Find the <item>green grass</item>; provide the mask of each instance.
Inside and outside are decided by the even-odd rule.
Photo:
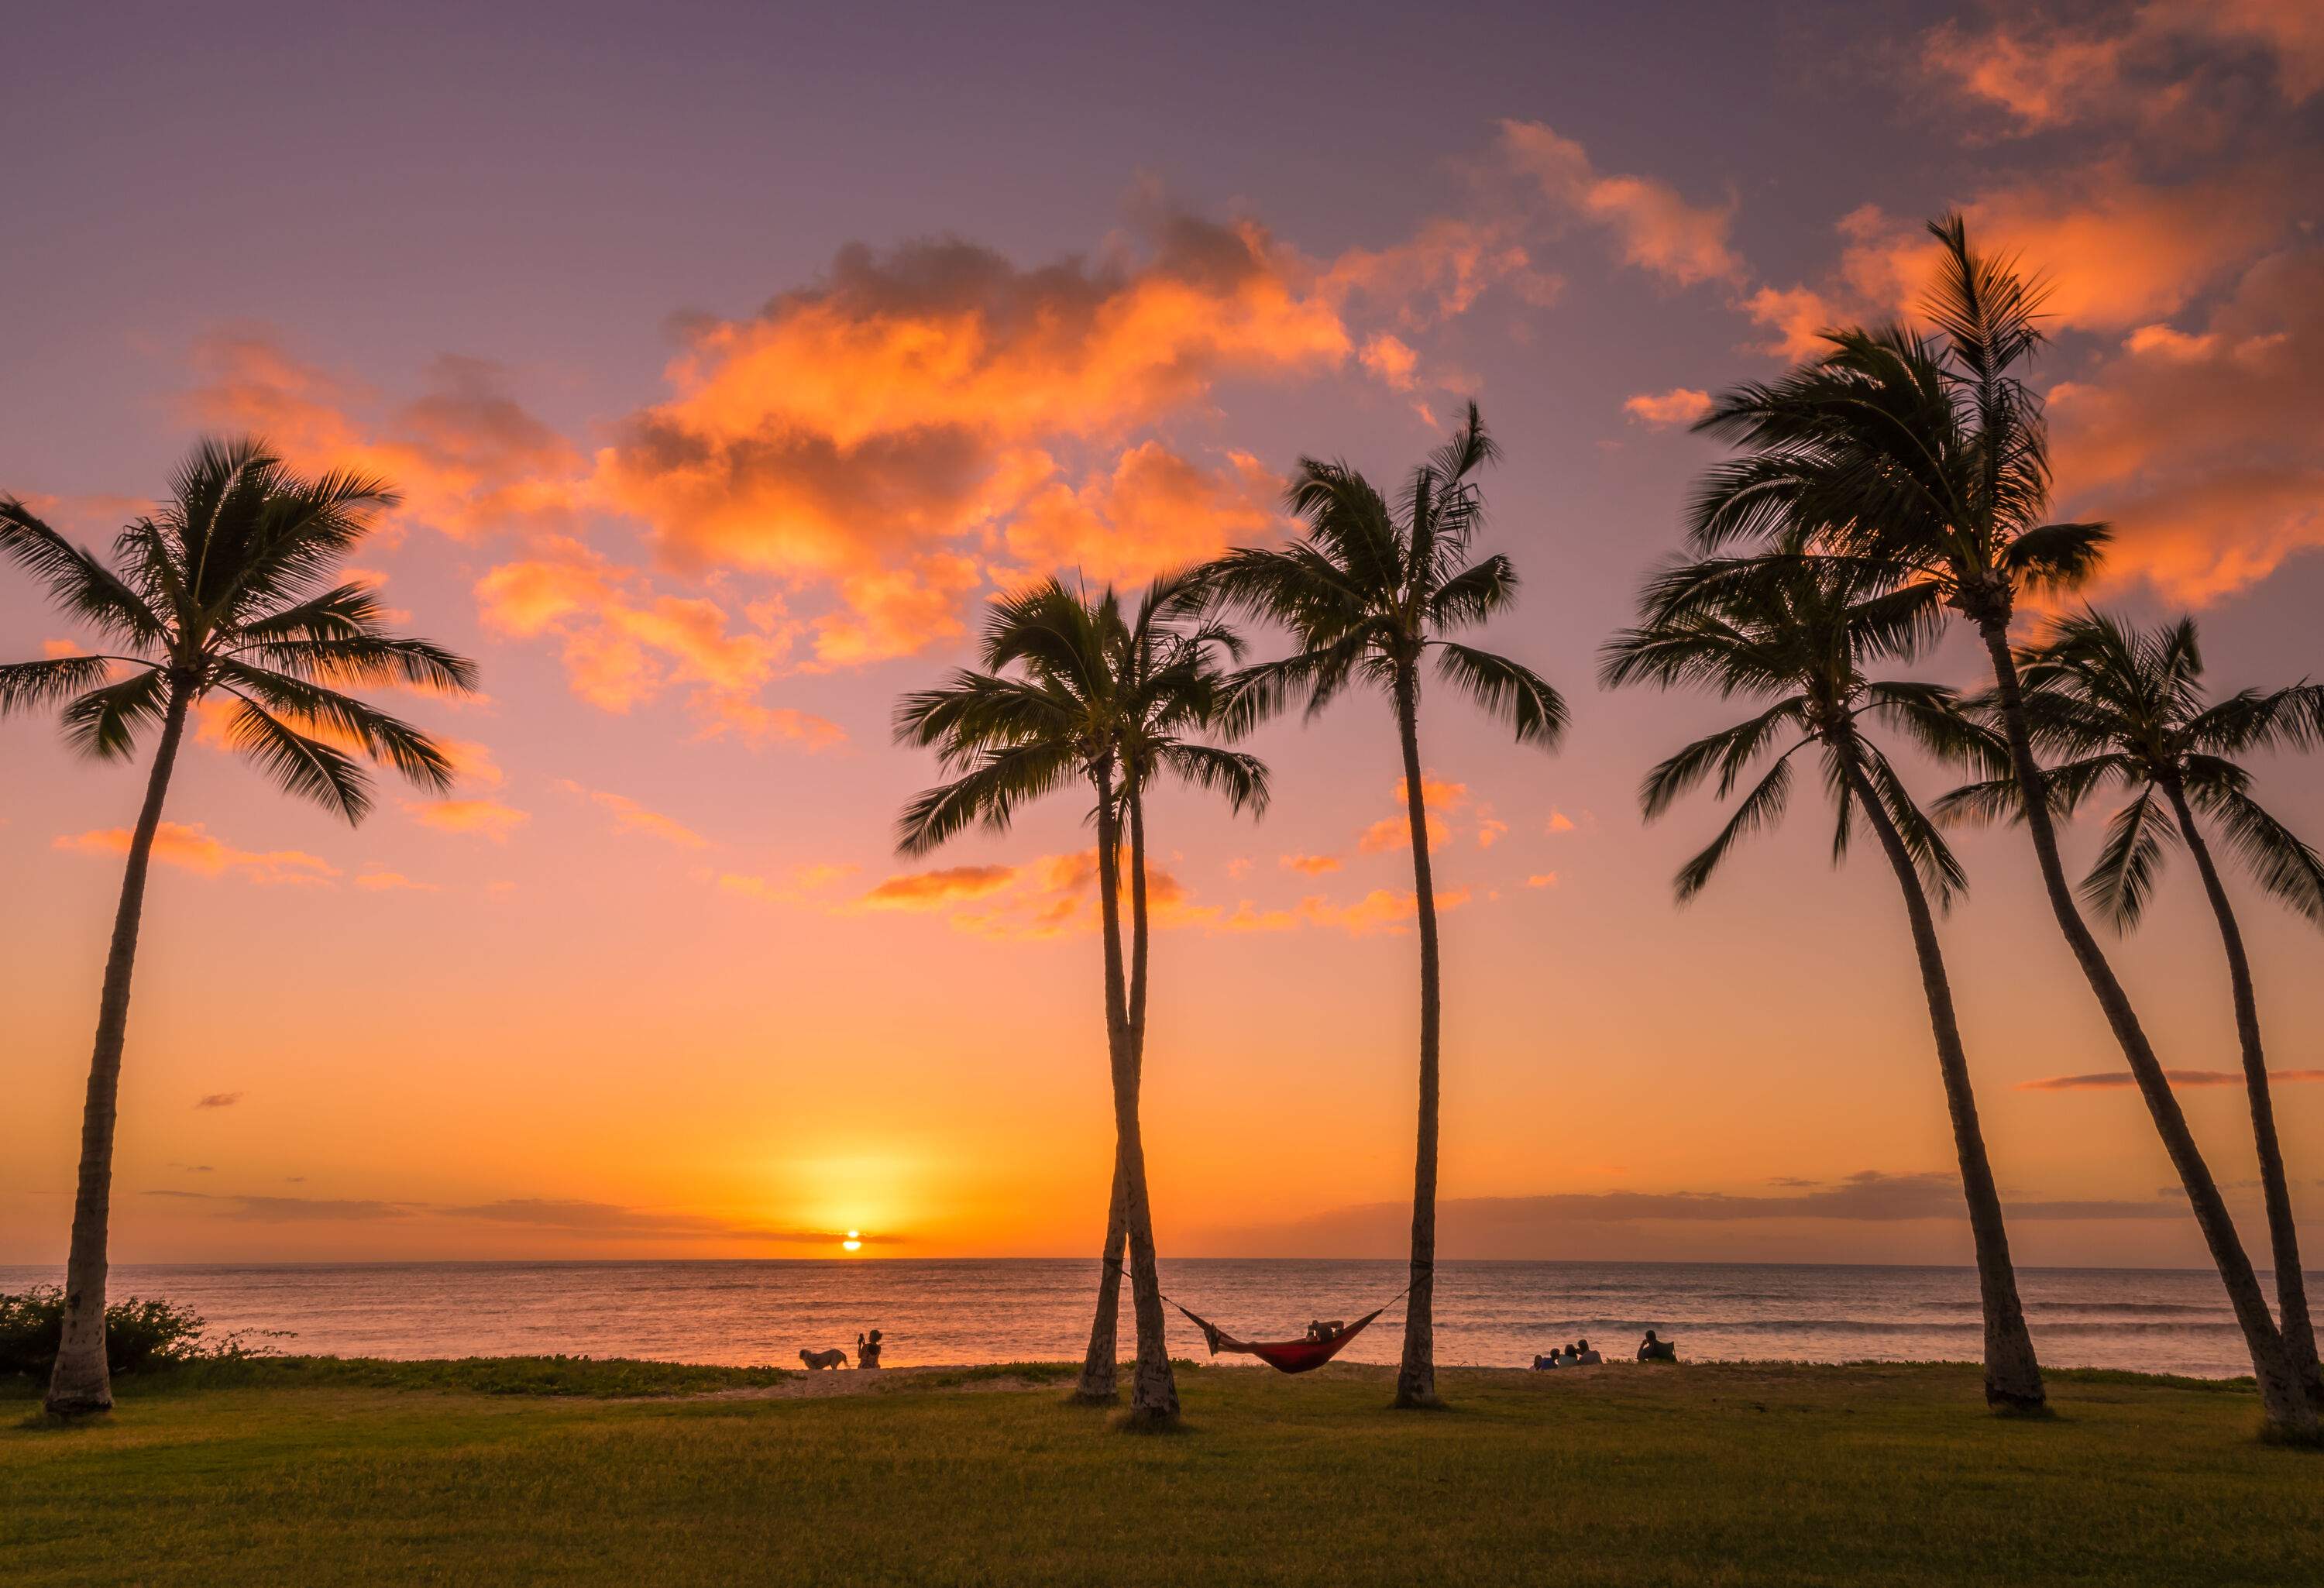
[[[1183,1372],[1187,1429],[1176,1437],[1129,1437],[1104,1413],[1063,1405],[1063,1380],[1010,1393],[982,1374],[825,1399],[668,1399],[680,1387],[751,1390],[765,1371],[571,1361],[392,1364],[307,1359],[124,1383],[117,1413],[84,1427],[42,1426],[26,1394],[0,1421],[0,1554],[9,1588],[53,1583],[604,1583],[1290,1584],[1439,1583],[2289,1583],[2324,1581],[2324,1456],[2261,1445],[2249,1389],[2094,1374],[2053,1376],[2054,1419],[2003,1421],[1984,1414],[1973,1367],[1711,1365],[1527,1375],[1447,1372],[1447,1414],[1389,1412],[1385,1370],[1337,1368],[1298,1380],[1243,1369]]]

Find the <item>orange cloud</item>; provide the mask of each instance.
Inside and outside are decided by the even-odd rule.
[[[2316,443],[2324,431],[2324,384],[2314,374],[2324,355],[2324,249],[2310,248],[2261,259],[2194,333],[2163,325],[2142,326],[2089,375],[2051,392],[2056,475],[2068,510],[2111,520],[2116,536],[2105,570],[2110,582],[2144,580],[2178,602],[2207,603],[2265,577],[2292,555],[2324,547],[2324,458]]]
[[[921,911],[942,909],[960,900],[984,897],[1010,885],[1017,876],[1016,868],[1004,865],[966,865],[890,877],[874,887],[858,901],[863,909]]]
[[[153,860],[212,877],[231,874],[258,883],[314,883],[341,876],[342,871],[317,856],[295,850],[256,852],[241,850],[207,833],[204,825],[164,822],[157,827],[151,852]],[[126,854],[133,836],[125,827],[88,831],[54,838],[51,845],[60,850],[86,854]]]
[[[1569,832],[1575,830],[1575,823],[1561,811],[1554,808],[1545,824],[1545,831],[1551,834]]]
[[[1358,937],[1381,931],[1400,931],[1417,916],[1417,899],[1415,893],[1377,888],[1351,903],[1337,906],[1318,896],[1302,900],[1298,907],[1298,915],[1313,925],[1340,928]],[[1465,886],[1438,891],[1435,901],[1439,913],[1451,911],[1469,902],[1472,892]]]
[[[601,500],[648,523],[660,546],[681,563],[822,577],[839,586],[844,604],[898,598],[897,577],[917,585],[932,554],[975,554],[1040,490],[1063,484],[1048,449],[1067,441],[1101,447],[1203,401],[1221,377],[1304,374],[1342,365],[1353,350],[1348,330],[1307,270],[1256,226],[1166,216],[1148,225],[1143,247],[1029,271],[964,241],[920,242],[882,254],[856,244],[840,251],[822,284],[779,295],[751,319],[701,321],[669,373],[673,398],[629,420],[597,458],[594,479]],[[911,649],[950,632],[918,622],[866,626]],[[866,658],[869,636],[844,628],[839,661]]]
[[[347,467],[386,477],[404,495],[403,514],[454,536],[467,537],[520,526],[558,526],[568,521],[576,505],[574,485],[584,465],[577,450],[508,394],[506,371],[489,361],[447,355],[429,366],[427,390],[416,400],[383,410],[372,391],[296,359],[263,328],[245,326],[205,337],[194,347],[195,384],[183,399],[189,419],[204,427],[263,434],[299,468]]]
[[[1536,269],[1527,249],[1511,236],[1506,222],[1439,217],[1424,223],[1411,238],[1380,250],[1352,248],[1333,259],[1319,282],[1324,297],[1333,301],[1357,298],[1387,309],[1405,329],[1419,329],[1464,314],[1486,291],[1507,285],[1525,303],[1542,308],[1554,301],[1564,283],[1555,274]],[[1389,343],[1402,348],[1401,339],[1379,335],[1370,339],[1363,357],[1366,367],[1395,387],[1397,355],[1379,355],[1373,350]]]
[[[1642,393],[1629,397],[1623,404],[1624,411],[1635,420],[1656,428],[1691,424],[1709,411],[1712,402],[1706,392],[1681,387],[1660,393]]]
[[[1337,872],[1342,868],[1342,861],[1336,855],[1322,854],[1288,854],[1279,857],[1278,864],[1281,868],[1313,876]]]
[[[1543,889],[1554,887],[1559,881],[1558,873],[1553,872],[1529,875],[1526,880],[1526,886],[1530,889]]]
[[[1219,471],[1207,470],[1150,439],[1122,452],[1111,471],[1074,488],[1055,482],[1034,493],[1012,516],[1001,536],[1006,556],[1027,575],[1038,576],[1059,567],[1074,567],[1093,581],[1130,583],[1214,557],[1230,545],[1272,537],[1286,522],[1278,504],[1283,481],[1249,453],[1231,452]],[[1019,574],[1002,573],[1001,583],[1019,583]]]
[[[2040,132],[2093,119],[2130,119],[2147,125],[2190,124],[2200,134],[2254,97],[2255,78],[2267,78],[2279,96],[2297,105],[2324,88],[2324,18],[2309,0],[2144,0],[2080,28],[2042,17],[2014,16],[1978,29],[1949,20],[1923,37],[1923,60],[1931,74],[1974,107],[2003,110],[2017,134]],[[2255,56],[2263,69],[2248,70]]]
[[[1745,267],[1728,242],[1735,205],[1714,208],[1691,204],[1667,184],[1649,177],[1600,174],[1581,143],[1560,136],[1542,124],[1511,119],[1500,122],[1500,149],[1513,167],[1534,180],[1554,208],[1604,226],[1613,235],[1625,261],[1681,285],[1741,279]]]
[[[442,831],[484,836],[496,843],[504,843],[510,833],[531,820],[530,813],[491,799],[477,799],[406,803],[405,808],[420,824]]]
[[[356,887],[374,891],[410,891],[432,892],[441,891],[438,884],[416,881],[392,870],[375,869],[366,871],[352,879]]]
[[[1508,824],[1493,817],[1480,813],[1476,836],[1477,845],[1482,849],[1489,849],[1510,830]]]
[[[1410,825],[1408,817],[1399,816],[1381,818],[1364,830],[1358,838],[1358,848],[1360,853],[1372,854],[1406,847],[1410,841]],[[1449,825],[1433,811],[1426,814],[1427,846],[1433,852],[1448,841],[1451,835]]]
[[[561,785],[569,791],[584,796],[601,808],[612,813],[616,831],[641,833],[683,847],[696,848],[707,847],[709,841],[673,818],[642,806],[633,800],[613,792],[589,789],[567,779]]]

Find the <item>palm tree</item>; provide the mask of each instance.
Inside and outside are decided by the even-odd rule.
[[[151,854],[189,713],[206,698],[227,702],[226,739],[283,789],[358,823],[371,806],[364,761],[386,764],[424,788],[448,789],[453,772],[445,754],[420,731],[341,691],[339,687],[401,682],[442,691],[473,691],[475,665],[429,642],[385,633],[383,611],[364,586],[328,583],[340,560],[396,498],[381,481],[339,472],[303,479],[254,440],[200,442],[175,476],[170,499],[119,532],[111,566],[40,521],[17,498],[0,498],[0,551],[45,586],[55,603],[110,648],[90,654],[0,666],[0,716],[60,703],[67,742],[97,759],[131,760],[145,729],[159,729],[143,800],[132,836],[103,986],[85,1110],[62,1338],[45,1402],[51,1414],[71,1416],[108,1409],[112,1403],[105,1343],[107,1227],[115,1114],[139,924]]]
[[[2233,758],[2261,749],[2312,747],[2324,734],[2324,687],[2304,684],[2208,703],[2201,683],[2204,667],[2193,619],[2143,633],[2107,615],[2089,613],[2056,622],[2040,643],[2016,652],[2031,737],[2052,762],[2043,775],[2054,810],[2065,815],[2103,787],[2129,796],[2109,822],[2107,842],[2079,891],[2085,905],[2120,931],[2133,928],[2142,917],[2168,842],[2175,836],[2192,856],[2223,939],[2261,1173],[2285,1349],[2313,1400],[2324,1398],[2288,1181],[2276,1127],[2249,961],[2199,811],[2264,891],[2324,925],[2324,860],[2251,798],[2251,774]],[[1938,811],[1978,819],[2022,814],[2015,780],[2005,776],[1969,786],[1939,801]]]
[[[1267,770],[1256,758],[1189,739],[1214,711],[1221,677],[1215,653],[1235,654],[1238,643],[1223,626],[1194,618],[1186,579],[1176,577],[1149,586],[1132,622],[1111,588],[1091,600],[1052,580],[992,604],[981,653],[984,670],[959,670],[941,688],[906,696],[896,713],[899,742],[934,748],[954,780],[915,798],[899,822],[899,850],[924,855],[975,823],[1005,833],[1020,806],[1085,780],[1094,793],[1106,1020],[1117,1140],[1106,1257],[1081,1399],[1112,1399],[1115,1316],[1122,1243],[1128,1245],[1138,1343],[1130,1417],[1134,1425],[1164,1425],[1177,1417],[1177,1399],[1164,1330],[1139,1113],[1147,983],[1144,789],[1159,774],[1225,795],[1232,808],[1265,808]],[[1130,834],[1134,976],[1125,976],[1120,915],[1123,828]]]
[[[1724,394],[1697,427],[1742,445],[1746,455],[1714,471],[1692,508],[1697,549],[1805,532],[1818,549],[1900,566],[1913,580],[1930,582],[1978,633],[1988,656],[2013,773],[2023,788],[2042,786],[2008,630],[2019,594],[2027,587],[2070,588],[2095,569],[2108,535],[2103,524],[2048,522],[2052,483],[2044,413],[2022,369],[2045,340],[2038,320],[2043,289],[2008,260],[1975,253],[1956,215],[1930,224],[1941,246],[1940,277],[1923,304],[1935,335],[1900,326],[1826,332],[1827,352],[1772,382],[1747,384]],[[2028,801],[2025,824],[2052,911],[2107,1019],[2180,1177],[2246,1339],[2270,1423],[2294,1438],[2314,1437],[2317,1424],[2225,1203],[2127,995],[2073,900],[2046,800]]]
[[[1510,726],[1517,742],[1554,750],[1563,730],[1567,709],[1554,688],[1518,662],[1443,637],[1508,611],[1519,587],[1516,570],[1501,554],[1467,561],[1484,507],[1472,475],[1499,454],[1471,402],[1462,426],[1414,473],[1395,506],[1345,462],[1301,459],[1286,503],[1306,524],[1305,537],[1287,549],[1244,549],[1229,553],[1202,576],[1213,599],[1228,608],[1272,621],[1288,631],[1297,650],[1288,657],[1245,669],[1232,680],[1222,719],[1231,733],[1240,734],[1298,699],[1313,719],[1353,680],[1370,684],[1390,697],[1397,724],[1414,869],[1420,961],[1420,1071],[1409,1296],[1397,1406],[1436,1406],[1433,1340],[1441,1006],[1439,949],[1418,734],[1422,659],[1433,649],[1437,676]]]
[[[1714,772],[1723,798],[1770,752],[1780,751],[1711,844],[1680,870],[1674,886],[1682,903],[1699,893],[1739,839],[1780,819],[1789,799],[1793,755],[1813,744],[1837,810],[1833,858],[1844,856],[1858,819],[1873,832],[1898,882],[1921,972],[1972,1232],[1983,1307],[1986,1401],[1998,1411],[2041,1412],[2045,1393],[2015,1279],[2003,1211],[1986,1146],[1929,896],[1942,909],[1964,884],[1958,864],[1863,725],[1879,721],[1924,745],[1950,752],[1967,732],[1950,691],[1931,684],[1868,679],[1868,662],[1908,660],[1942,624],[1937,593],[1928,583],[1898,585],[1893,569],[1842,558],[1775,557],[1684,563],[1651,580],[1642,603],[1644,621],[1609,642],[1600,676],[1605,685],[1695,686],[1754,701],[1755,713],[1740,724],[1695,741],[1652,770],[1640,790],[1649,821]]]

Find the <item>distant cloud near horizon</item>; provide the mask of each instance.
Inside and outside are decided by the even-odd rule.
[[[433,1219],[495,1223],[574,1235],[652,1236],[683,1239],[740,1238],[779,1244],[835,1246],[848,1238],[871,1245],[904,1243],[911,1237],[893,1233],[824,1231],[764,1226],[714,1217],[576,1199],[519,1197],[471,1205],[447,1205],[367,1198],[323,1198],[154,1189],[144,1195],[214,1205],[216,1217],[247,1223],[367,1223],[385,1220]]]
[[[244,1093],[238,1091],[203,1094],[193,1105],[198,1110],[221,1109],[235,1105],[244,1099]]]
[[[2020,1082],[2015,1089],[2024,1091],[2060,1091],[2131,1088],[2135,1083],[2127,1070],[2090,1074],[2061,1076]],[[2163,1072],[2173,1087],[2241,1086],[2246,1082],[2241,1072],[2171,1068]],[[2324,1069],[2307,1068],[2303,1069],[2270,1069],[2270,1081],[2284,1083],[2324,1082]]]

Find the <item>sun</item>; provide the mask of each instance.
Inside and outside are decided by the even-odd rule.
[[[847,1232],[847,1236],[842,1242],[843,1250],[853,1253],[861,1250],[862,1242],[859,1231],[852,1229]]]

